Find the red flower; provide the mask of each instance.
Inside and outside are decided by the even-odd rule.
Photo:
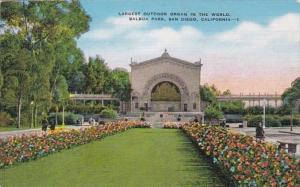
[[[265,168],[266,166],[267,168],[269,164],[266,160],[265,162],[263,162],[262,161],[261,166]]]

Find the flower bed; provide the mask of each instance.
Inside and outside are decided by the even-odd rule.
[[[177,129],[181,128],[181,126],[185,123],[181,122],[167,122],[163,124],[163,128],[170,129]]]
[[[238,186],[286,186],[290,187],[295,186],[300,186],[300,162],[293,157],[287,154],[284,150],[280,150],[273,144],[255,140],[255,138],[241,134],[235,133],[217,126],[209,126],[190,124],[183,124],[181,127],[197,144],[202,151],[207,155],[212,158],[213,162],[219,166],[223,170],[224,174],[228,174]]]
[[[82,129],[78,130],[73,129],[71,130],[56,130],[48,133],[28,135],[16,136],[10,137],[4,140],[0,140],[0,169],[18,162],[22,162],[36,159],[61,150],[64,149],[68,149],[75,146],[85,144],[89,142],[93,141],[118,132],[124,131],[130,128],[139,127],[148,127],[150,126],[140,122],[127,121],[127,122],[120,121],[118,122],[112,122],[105,125],[101,125]]]

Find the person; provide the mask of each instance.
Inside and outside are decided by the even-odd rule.
[[[178,123],[180,120],[181,122],[181,114],[179,114],[177,118]]]
[[[49,125],[48,121],[47,116],[44,111],[43,113],[42,111],[42,122],[41,120],[42,126],[42,131],[45,131],[46,133],[47,129],[48,125]]]
[[[224,128],[226,126],[225,121],[221,121],[220,126]]]
[[[256,139],[259,139],[264,140],[265,136],[265,133],[263,128],[261,122],[257,124],[256,129]]]
[[[55,123],[51,124],[50,125],[50,130],[55,130]],[[48,123],[48,122],[47,121],[47,123]]]
[[[45,131],[46,133],[48,125],[48,120],[45,118],[43,118],[41,122],[42,122],[42,131]]]
[[[140,119],[141,121],[145,121],[145,113],[143,111],[141,118]]]
[[[93,118],[91,116],[89,119],[89,125],[92,125],[92,122]]]
[[[194,122],[197,123],[200,121],[198,119],[196,115],[194,118]]]

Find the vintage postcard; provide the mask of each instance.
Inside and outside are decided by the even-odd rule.
[[[223,186],[234,187],[300,187],[300,0],[163,0],[0,0],[0,187],[74,187],[107,187],[163,187],[188,186],[211,187]]]

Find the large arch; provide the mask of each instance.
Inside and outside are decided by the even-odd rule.
[[[180,111],[184,111],[185,110],[184,108],[186,104],[187,102],[188,104],[189,92],[189,91],[185,82],[179,77],[173,74],[167,73],[162,73],[160,74],[155,75],[149,80],[148,80],[144,88],[143,93],[143,97],[146,101],[147,100],[149,106],[151,109],[151,93],[154,87],[160,83],[163,82],[169,82],[175,85],[179,90],[181,95],[180,104]]]

